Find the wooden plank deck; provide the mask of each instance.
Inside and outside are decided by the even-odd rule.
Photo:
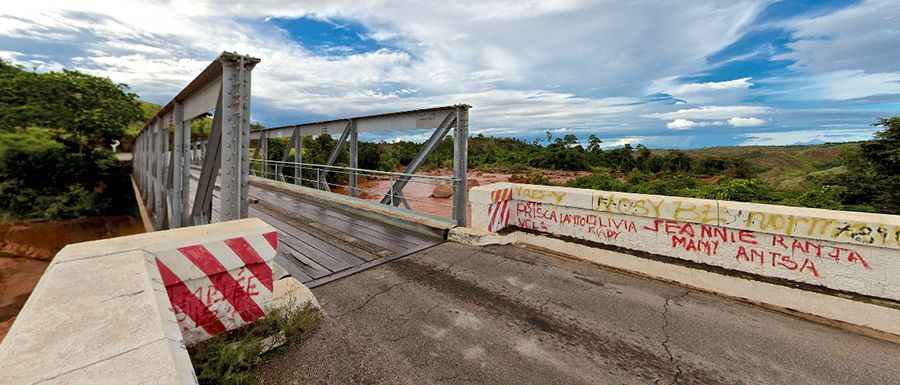
[[[284,265],[290,274],[309,287],[315,287],[352,274],[442,243],[443,239],[428,236],[322,204],[286,193],[267,189],[252,183],[249,193],[251,199],[249,215],[263,220],[279,230],[280,243]]]
[[[441,238],[425,235],[363,216],[282,191],[251,183],[249,192],[250,200],[249,215],[261,219],[279,230],[280,264],[296,279],[311,288],[402,257],[444,242]],[[191,186],[191,198],[195,192],[198,171],[194,170]],[[217,199],[213,199],[213,212],[217,211]]]

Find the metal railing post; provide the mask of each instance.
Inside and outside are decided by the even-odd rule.
[[[302,150],[303,138],[302,134],[299,129],[300,128],[295,128],[295,132],[297,136],[297,140],[295,144],[295,162],[298,164],[295,168],[295,184],[302,185],[302,167],[303,161]]]
[[[468,106],[459,104],[456,108],[456,120],[454,138],[454,177],[456,178],[454,182],[453,203],[453,216],[458,226],[466,226],[467,222],[467,210],[468,202],[467,197],[468,193],[467,188],[467,150],[468,128]]]
[[[351,120],[350,133],[350,143],[349,166],[352,169],[349,177],[350,193],[351,197],[356,197],[358,194],[357,190],[358,186],[358,175],[357,171],[358,165],[358,130],[356,121]]]
[[[223,117],[222,124],[220,178],[221,185],[220,194],[220,220],[224,221],[237,219],[246,217],[248,212],[247,191],[249,184],[249,149],[250,126],[249,121],[251,70],[255,63],[246,61],[244,57],[224,57],[220,60],[222,65],[222,99]]]

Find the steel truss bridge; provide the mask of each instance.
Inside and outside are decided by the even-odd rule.
[[[250,130],[251,74],[260,59],[224,51],[144,125],[134,144],[133,176],[147,225],[157,231],[257,216],[280,230],[280,257],[295,278],[313,287],[438,244],[444,240],[448,228],[467,225],[467,173],[468,105],[456,105],[352,117],[255,130]],[[359,168],[360,133],[384,134],[432,131],[420,150],[403,171]],[[452,135],[452,176],[418,172],[424,163],[448,135]],[[324,134],[338,138],[325,164],[304,162],[304,141]],[[192,136],[192,121],[213,118],[209,136]],[[431,199],[431,190],[448,189],[452,199]],[[270,148],[277,141],[282,152],[277,160]],[[346,153],[346,166],[339,163]]]

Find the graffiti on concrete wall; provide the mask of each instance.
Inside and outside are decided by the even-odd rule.
[[[858,222],[811,216],[796,215],[739,208],[735,203],[710,200],[620,193],[595,192],[593,209],[599,211],[620,214],[724,226],[785,235],[807,237],[824,240],[856,243],[884,247],[900,248],[900,226],[887,224]],[[529,195],[540,196],[541,192],[531,191]]]
[[[767,276],[771,276],[873,295],[885,295],[884,287],[894,291],[889,296],[900,298],[900,277],[884,273],[894,268],[900,268],[896,250],[870,247],[770,233],[741,228],[734,228],[670,219],[629,215],[552,205],[539,202],[517,201],[511,208],[510,224],[522,228],[578,238],[661,255]],[[653,207],[648,200],[647,207]]]
[[[515,186],[515,192],[514,199],[523,199],[532,201],[552,203],[555,204],[561,204],[567,193],[563,191],[549,190],[519,186]]]
[[[846,242],[862,243],[877,246],[900,246],[900,226],[875,223],[853,222],[828,218],[814,217],[728,208],[727,205],[720,210],[720,224],[727,226],[736,226],[760,231],[780,233],[786,235],[810,237]]]

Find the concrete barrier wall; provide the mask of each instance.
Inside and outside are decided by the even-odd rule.
[[[309,291],[288,277],[274,261],[277,245],[275,229],[258,219],[247,219],[68,245],[56,255],[0,346],[0,384],[62,383],[109,384],[142,383],[195,384],[196,380],[185,345],[245,324],[261,317],[271,302],[278,302],[288,295],[294,298],[311,299]]]
[[[492,232],[511,227],[564,236],[656,254],[758,275],[823,286],[828,288],[898,301],[900,297],[900,216],[837,211],[746,203],[519,184],[499,183],[473,188],[470,192],[473,228]]]

